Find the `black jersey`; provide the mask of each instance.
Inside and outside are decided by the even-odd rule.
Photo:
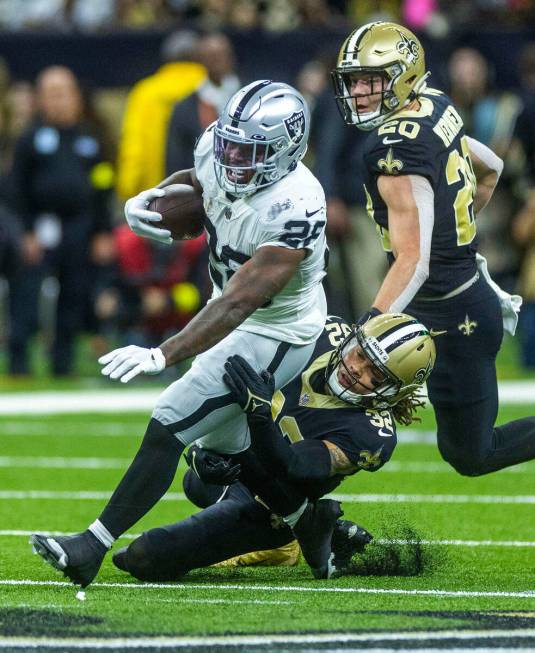
[[[331,353],[343,340],[350,331],[350,327],[340,318],[329,316],[322,333],[316,342],[314,350],[303,372],[290,383],[275,393],[273,400],[273,413],[275,421],[284,436],[293,442],[305,439],[328,440],[341,449],[352,463],[365,471],[376,471],[389,460],[396,445],[396,429],[391,410],[369,410],[349,404],[328,393],[325,386],[326,378],[325,372]],[[320,495],[335,488],[345,476],[338,476],[330,479],[320,493],[319,488],[309,488],[306,493]]]
[[[416,296],[438,296],[448,293],[473,277],[476,272],[476,226],[473,210],[473,200],[476,184],[462,120],[448,96],[434,89],[428,89],[419,97],[421,109],[401,111],[370,134],[364,146],[365,188],[368,214],[376,223],[391,265],[394,259],[389,241],[387,208],[377,189],[378,175],[394,175],[411,174],[426,177],[434,190],[434,225],[432,237],[429,276]]]

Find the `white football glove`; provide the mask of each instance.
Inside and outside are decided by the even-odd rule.
[[[127,201],[124,208],[125,217],[131,230],[139,236],[151,239],[166,244],[171,244],[173,241],[169,230],[153,226],[151,225],[162,221],[162,215],[158,212],[146,210],[153,199],[164,196],[165,192],[163,188],[153,188],[141,192]]]
[[[116,349],[102,356],[98,360],[99,364],[106,366],[100,371],[104,375],[108,376],[113,380],[120,378],[122,383],[126,383],[141,373],[152,375],[158,374],[166,368],[166,362],[163,352],[158,348],[149,349],[133,345],[128,346]]]

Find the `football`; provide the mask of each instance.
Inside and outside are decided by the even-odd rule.
[[[165,187],[165,196],[156,198],[150,202],[148,209],[160,213],[163,219],[160,223],[152,223],[155,227],[170,229],[173,240],[191,239],[200,235],[203,231],[205,215],[202,197],[192,186],[181,184],[173,184]]]

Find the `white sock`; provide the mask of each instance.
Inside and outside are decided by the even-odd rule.
[[[300,507],[294,512],[289,515],[283,517],[283,521],[288,525],[293,528],[305,510],[308,504],[308,499],[306,499]]]
[[[101,522],[97,518],[88,528],[99,541],[108,549],[110,549],[115,541],[115,539]]]

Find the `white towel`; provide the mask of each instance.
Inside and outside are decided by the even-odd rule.
[[[478,270],[497,295],[500,303],[503,321],[504,330],[514,336],[518,321],[518,316],[523,300],[520,295],[511,295],[503,290],[492,280],[488,271],[487,262],[485,257],[478,253],[476,255],[476,262]]]

